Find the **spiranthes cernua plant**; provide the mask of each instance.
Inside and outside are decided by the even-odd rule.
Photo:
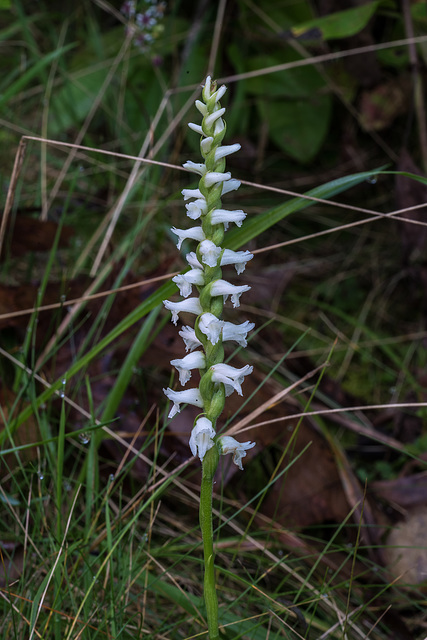
[[[246,285],[236,285],[222,279],[222,266],[234,265],[238,275],[244,270],[247,262],[254,256],[248,251],[233,251],[222,247],[224,236],[230,224],[241,226],[246,216],[242,210],[228,210],[223,208],[222,199],[226,194],[239,188],[240,182],[232,178],[226,170],[226,157],[240,149],[240,144],[222,145],[226,130],[223,116],[226,110],[219,104],[226,91],[225,85],[217,88],[208,76],[202,91],[202,100],[196,100],[196,106],[202,117],[201,125],[190,123],[188,127],[201,136],[200,147],[203,163],[185,162],[184,167],[200,176],[198,189],[183,189],[187,217],[198,224],[186,229],[171,228],[178,239],[178,250],[184,240],[190,239],[198,243],[195,251],[189,253],[186,258],[190,268],[184,273],[173,278],[184,300],[178,302],[164,301],[164,305],[172,314],[172,321],[177,324],[179,312],[188,312],[195,315],[194,327],[184,326],[179,333],[183,340],[187,354],[181,359],[172,360],[171,364],[177,369],[181,386],[186,386],[191,378],[193,368],[200,371],[200,386],[176,391],[169,388],[163,391],[173,404],[169,414],[170,419],[179,412],[181,403],[194,405],[202,410],[192,429],[189,443],[193,455],[198,455],[202,463],[202,477],[200,503],[200,521],[203,539],[205,568],[204,591],[210,640],[218,638],[218,610],[215,586],[212,520],[212,494],[213,478],[217,468],[220,454],[232,453],[235,464],[242,470],[242,459],[255,443],[247,442],[241,443],[229,436],[217,436],[216,423],[224,408],[226,397],[235,391],[241,396],[244,377],[252,372],[253,366],[247,365],[239,369],[224,363],[224,342],[233,341],[243,347],[247,346],[247,334],[255,325],[247,321],[237,324],[222,320],[223,307],[230,298],[233,307],[239,307],[241,295],[251,288]]]

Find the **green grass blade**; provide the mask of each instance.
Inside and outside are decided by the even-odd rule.
[[[235,250],[248,243],[265,231],[291,214],[309,207],[313,202],[302,197],[300,198],[294,198],[285,203],[245,221],[245,223],[241,229],[232,229],[227,233],[224,245],[228,248]],[[349,175],[332,181],[308,191],[305,195],[317,198],[327,199],[345,191],[380,173],[381,169]]]

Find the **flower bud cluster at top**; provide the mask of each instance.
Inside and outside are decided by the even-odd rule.
[[[178,238],[178,250],[185,239],[198,241],[197,250],[186,255],[190,270],[173,278],[185,300],[178,302],[164,301],[164,306],[172,312],[172,320],[176,325],[180,311],[196,314],[195,327],[184,326],[179,333],[183,340],[188,354],[183,358],[170,361],[179,373],[180,384],[185,385],[190,379],[192,369],[199,369],[201,377],[199,387],[178,391],[169,388],[163,391],[173,403],[169,418],[180,412],[180,403],[188,403],[203,409],[203,414],[197,419],[190,438],[190,445],[193,455],[198,455],[202,461],[206,452],[216,444],[221,453],[233,453],[234,462],[242,469],[241,459],[255,443],[239,443],[229,436],[216,439],[215,424],[224,407],[225,397],[235,391],[242,396],[241,385],[245,376],[252,372],[252,366],[247,365],[239,369],[225,364],[223,341],[233,341],[242,346],[247,346],[247,334],[255,325],[247,321],[240,324],[234,324],[222,320],[223,305],[230,296],[234,308],[240,305],[240,295],[250,289],[248,285],[237,286],[223,280],[221,266],[234,265],[238,274],[244,270],[247,262],[254,257],[247,251],[234,251],[221,248],[225,232],[231,223],[241,226],[246,214],[240,210],[229,211],[222,208],[222,196],[239,188],[241,182],[231,178],[231,174],[225,171],[226,156],[239,150],[240,144],[221,145],[227,128],[222,117],[225,111],[219,102],[226,91],[225,85],[219,88],[207,77],[202,93],[202,101],[197,100],[195,104],[203,118],[201,125],[190,123],[189,127],[201,136],[200,148],[204,162],[200,164],[188,161],[183,166],[201,177],[197,189],[183,189],[184,201],[191,200],[186,205],[187,215],[191,220],[198,221],[200,225],[184,230],[173,227],[172,231]],[[194,286],[200,295],[192,295]]]
[[[132,35],[133,42],[143,53],[149,50],[155,39],[159,37],[163,32],[164,28],[161,23],[166,9],[166,2],[154,0],[144,0],[140,1],[132,0],[125,0],[120,10],[123,15],[129,20],[126,31]]]

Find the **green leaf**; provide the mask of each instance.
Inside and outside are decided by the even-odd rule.
[[[277,97],[306,98],[310,97],[313,93],[318,91],[326,86],[324,79],[316,69],[308,65],[306,66],[286,70],[286,72],[251,78],[244,81],[248,92],[261,96],[265,99]],[[288,54],[280,57],[270,56],[258,56],[252,59],[249,64],[249,70],[254,71],[272,67],[288,62],[296,61],[302,59],[292,51]]]
[[[270,101],[264,100],[258,102],[258,106],[262,119],[269,123],[269,132],[271,140],[291,157],[301,163],[308,163],[313,160],[319,151],[328,132],[331,112],[331,99],[329,95],[313,94],[310,98],[301,100]]]
[[[293,37],[298,38],[322,39],[325,40],[345,38],[354,35],[363,29],[374,14],[380,2],[380,0],[368,4],[338,12],[322,17],[317,18],[291,28],[290,32]]]
[[[240,229],[233,229],[228,232],[225,238],[224,247],[235,250],[247,244],[253,239],[291,214],[309,207],[313,202],[302,197],[300,198],[293,198],[287,202],[245,221],[244,226]],[[381,168],[368,172],[354,174],[337,179],[315,188],[309,191],[306,195],[318,198],[327,199],[347,190],[376,175],[382,173]]]

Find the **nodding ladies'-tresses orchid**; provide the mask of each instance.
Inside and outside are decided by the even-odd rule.
[[[185,325],[179,332],[188,355],[170,362],[178,371],[181,385],[185,386],[192,376],[192,370],[200,369],[200,386],[178,391],[168,388],[163,391],[173,404],[169,419],[179,412],[182,404],[191,404],[201,409],[191,433],[189,444],[193,455],[199,457],[202,463],[202,478],[200,502],[200,511],[205,563],[205,586],[204,591],[210,640],[218,639],[218,617],[213,560],[212,499],[213,479],[221,454],[233,453],[233,462],[243,471],[242,459],[255,444],[250,442],[240,443],[229,436],[217,436],[216,423],[223,410],[226,396],[234,392],[241,395],[244,378],[252,372],[253,366],[247,365],[239,369],[224,363],[224,341],[234,341],[244,348],[247,344],[247,334],[255,325],[248,321],[238,324],[222,320],[223,307],[230,296],[233,308],[240,306],[240,296],[251,288],[246,285],[235,285],[222,278],[222,266],[233,265],[239,275],[253,257],[248,251],[232,251],[221,246],[228,226],[233,223],[240,228],[247,214],[240,210],[223,209],[221,197],[239,188],[241,182],[231,178],[230,172],[226,171],[226,157],[240,149],[240,144],[222,145],[226,129],[223,117],[225,110],[219,102],[227,90],[225,86],[218,87],[207,77],[202,93],[202,100],[197,100],[195,104],[202,117],[202,125],[190,123],[189,128],[201,136],[200,147],[203,163],[187,162],[182,166],[199,177],[198,189],[183,189],[186,213],[189,219],[200,224],[184,229],[172,227],[172,231],[178,238],[177,247],[179,251],[183,242],[189,240],[198,242],[196,251],[188,253],[187,259],[190,269],[173,278],[184,300],[178,302],[164,301],[165,307],[172,312],[172,321],[177,324],[180,312],[195,314],[194,328]],[[195,296],[195,288],[200,296]]]
[[[252,367],[247,366],[239,370],[224,364],[223,342],[229,340],[246,347],[246,336],[254,326],[250,321],[237,325],[221,320],[223,305],[230,296],[233,307],[239,307],[241,295],[251,288],[246,285],[235,285],[223,279],[221,266],[233,265],[239,275],[245,268],[247,263],[253,256],[249,251],[234,251],[220,247],[229,223],[241,226],[246,216],[242,210],[227,210],[222,207],[221,196],[241,186],[225,169],[225,158],[240,149],[240,144],[222,145],[225,129],[223,118],[226,109],[220,106],[219,101],[226,91],[225,85],[217,89],[209,76],[202,91],[202,100],[196,100],[196,107],[203,117],[201,125],[190,123],[190,128],[201,136],[200,148],[204,163],[186,161],[183,166],[200,177],[198,189],[184,189],[182,193],[185,201],[190,200],[185,206],[189,220],[199,221],[200,225],[182,229],[172,227],[172,231],[178,238],[177,248],[181,249],[184,240],[198,241],[197,250],[186,255],[190,270],[172,278],[184,299],[179,302],[164,301],[165,307],[172,312],[172,321],[177,324],[180,312],[196,314],[195,328],[184,327],[180,334],[183,338],[186,350],[193,352],[182,359],[173,360],[171,364],[177,368],[181,384],[185,385],[189,381],[192,369],[199,369],[201,376],[199,389],[187,389],[185,394],[168,389],[164,392],[174,403],[170,417],[179,411],[180,402],[187,402],[203,408],[205,417],[210,421],[213,430],[224,405],[224,397],[235,391],[241,395],[243,378],[252,371]],[[202,461],[209,448],[201,447],[198,452]],[[222,451],[217,434],[212,441],[218,443],[217,450]],[[190,297],[194,288],[198,289],[199,297]]]

